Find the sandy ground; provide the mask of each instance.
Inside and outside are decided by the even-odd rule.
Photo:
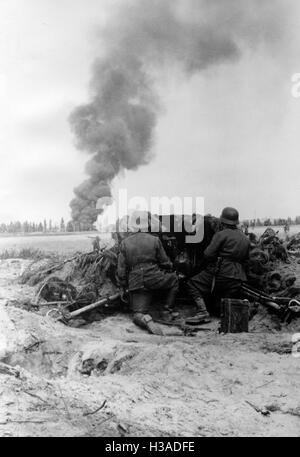
[[[118,314],[80,328],[71,328],[19,307],[19,303],[33,298],[35,289],[17,283],[18,277],[26,265],[26,261],[10,260],[0,262],[0,360],[20,369],[20,377],[0,373],[0,436],[300,436],[300,405],[299,386],[300,358],[292,355],[292,335],[300,330],[298,322],[280,331],[280,323],[262,309],[250,323],[250,334],[219,335],[217,329],[218,323],[213,321],[210,332],[200,332],[194,337],[184,337],[176,328],[166,327],[166,337],[151,336],[136,327],[127,315]]]

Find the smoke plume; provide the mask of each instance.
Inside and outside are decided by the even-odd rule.
[[[74,190],[75,197],[70,204],[73,220],[89,225],[96,221],[99,212],[96,207],[98,198],[111,195],[111,181],[123,169],[133,170],[151,161],[152,151],[153,133],[159,115],[160,107],[153,77],[153,70],[158,71],[169,64],[176,65],[188,76],[212,66],[237,60],[245,48],[254,47],[262,43],[269,46],[276,46],[280,39],[283,16],[278,1],[256,0],[124,0],[112,13],[105,28],[100,31],[101,46],[106,52],[94,62],[90,89],[91,97],[88,104],[77,107],[70,115],[70,124],[76,138],[77,146],[91,156],[85,168],[88,179]]]

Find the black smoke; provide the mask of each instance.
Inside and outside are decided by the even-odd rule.
[[[101,42],[102,56],[95,61],[92,71],[90,102],[77,108],[70,114],[70,124],[76,138],[77,146],[92,157],[86,165],[87,180],[74,189],[75,197],[70,203],[73,220],[87,225],[95,222],[99,213],[96,207],[98,198],[111,195],[111,181],[123,169],[133,170],[150,161],[152,156],[153,133],[160,111],[160,106],[152,74],[169,65],[177,65],[188,76],[201,71],[213,65],[236,61],[246,47],[254,48],[262,43],[273,46],[280,40],[283,18],[283,3],[279,1],[258,0],[127,0],[122,2],[113,10],[106,27],[99,32]]]

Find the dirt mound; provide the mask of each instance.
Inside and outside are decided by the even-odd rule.
[[[148,335],[133,325],[127,316],[117,315],[83,329],[72,329],[57,323],[53,324],[49,319],[18,309],[5,307],[6,322],[10,322],[7,335],[13,343],[7,350],[1,361],[19,367],[21,374],[19,378],[1,374],[0,419],[0,435],[27,436],[189,436],[283,436],[299,434],[299,417],[291,412],[299,410],[296,379],[299,361],[286,352],[278,354],[273,348],[290,344],[290,335],[243,334],[222,336],[213,331],[190,338],[179,336],[159,337]],[[266,418],[246,402],[262,407],[273,406],[273,411]]]
[[[26,265],[18,261],[0,264],[0,293],[8,299],[0,301],[0,362],[19,370],[19,378],[0,371],[0,436],[295,436],[299,436],[299,416],[298,385],[299,359],[292,355],[292,335],[297,329],[296,320],[288,325],[281,323],[276,315],[272,315],[262,305],[250,323],[250,334],[236,334],[220,335],[218,331],[219,321],[214,319],[208,330],[187,338],[175,327],[166,327],[166,337],[153,336],[136,327],[127,314],[119,313],[77,328],[63,325],[35,312],[29,312],[11,305],[32,297],[34,288],[17,283],[18,276]],[[259,408],[270,411],[268,416],[261,414]]]

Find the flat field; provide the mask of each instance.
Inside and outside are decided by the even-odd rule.
[[[11,236],[0,236],[0,253],[6,250],[19,250],[25,248],[39,249],[48,252],[58,252],[62,254],[71,254],[78,251],[87,252],[91,250],[92,239],[97,235],[97,232],[92,233],[88,233],[83,233],[41,235]],[[300,225],[295,225],[290,227],[289,236],[293,235],[300,232]],[[253,230],[248,230],[255,233],[259,236],[265,231],[266,227],[257,227]],[[272,227],[275,231],[279,230],[278,235],[285,240],[285,234],[282,226],[278,227]],[[108,238],[110,238],[110,234],[101,234],[101,239],[106,243]]]
[[[92,239],[97,235],[95,234],[78,233],[80,234],[65,234],[22,236],[14,236],[0,237],[0,253],[6,250],[17,250],[30,248],[37,249],[48,252],[58,252],[62,254],[67,254],[79,251],[83,252],[92,250]]]

